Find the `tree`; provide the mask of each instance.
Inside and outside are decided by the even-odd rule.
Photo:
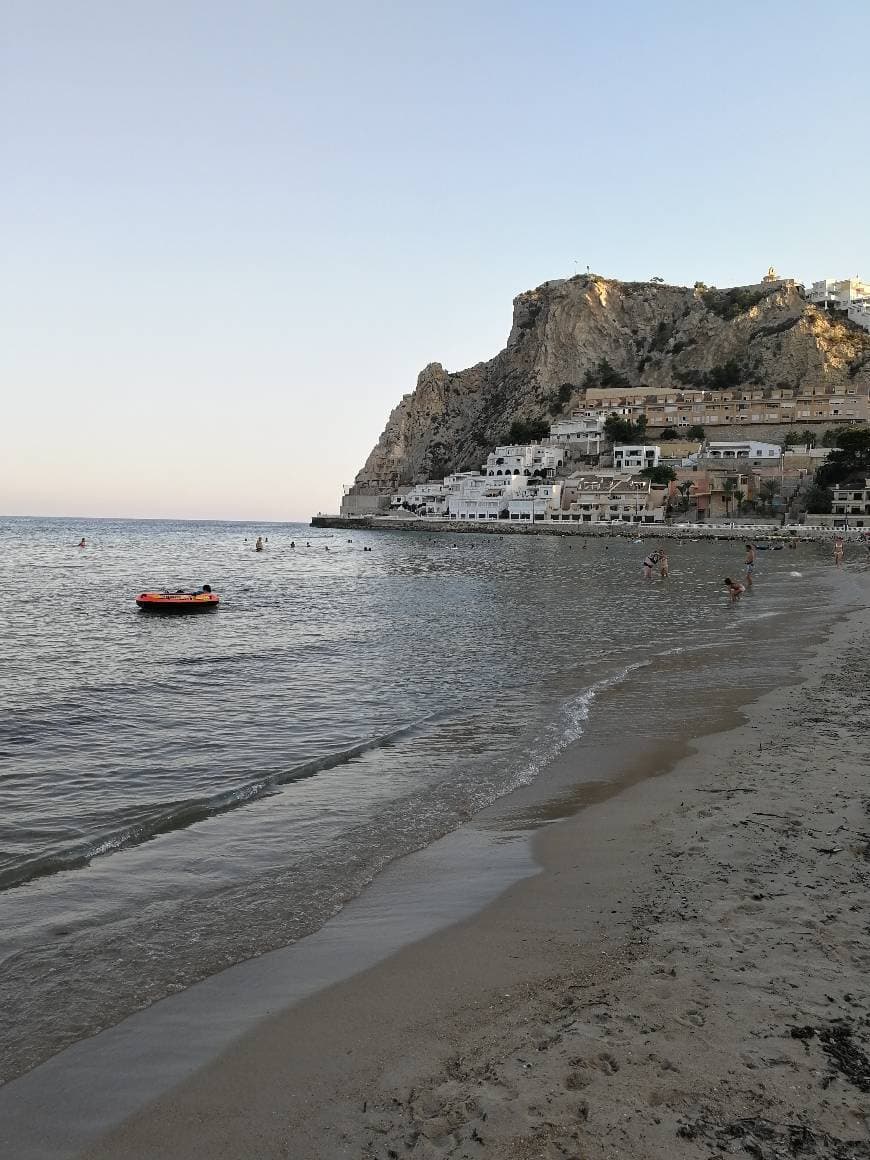
[[[704,427],[700,425],[693,425],[687,430],[687,435],[690,440],[704,440],[706,436]]]
[[[798,434],[795,430],[789,430],[786,434],[781,445],[784,450],[796,445],[800,443],[800,438]]]
[[[639,476],[650,479],[653,484],[666,484],[676,479],[676,473],[671,467],[664,465],[648,467],[640,471]]]
[[[612,443],[643,443],[646,438],[647,419],[643,414],[638,417],[637,421],[633,422],[614,413],[605,420],[604,427],[605,437]]]
[[[807,512],[811,514],[829,514],[832,510],[832,494],[831,490],[814,483],[804,492],[804,500]]]
[[[734,490],[734,500],[736,504],[737,514],[740,514],[742,507],[746,497],[746,493],[739,489]]]
[[[759,493],[762,504],[767,510],[772,510],[773,500],[781,492],[781,486],[779,481],[775,479],[763,479],[759,488]]]
[[[863,480],[870,476],[870,429],[849,427],[836,431],[836,444],[825,463],[816,470],[814,482],[822,487],[829,487],[854,478]]]
[[[663,441],[671,441],[679,439],[679,432],[672,425],[664,428],[659,438]]]
[[[690,505],[690,493],[694,483],[690,480],[685,480],[677,484],[677,489],[681,496],[679,508],[682,513],[688,512]]]
[[[726,510],[726,516],[730,516],[730,511],[733,500],[734,494],[737,489],[736,482],[730,479],[724,483],[723,490],[723,500]]]
[[[515,420],[511,425],[507,440],[507,444],[526,444],[542,440],[549,435],[549,425],[544,418],[530,420]]]

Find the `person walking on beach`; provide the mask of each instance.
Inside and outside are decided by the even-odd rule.
[[[844,555],[844,540],[842,536],[838,535],[834,539],[834,563],[838,566],[843,563]]]
[[[663,550],[659,550],[659,570],[661,579],[666,579],[669,575],[669,565],[667,553]]]
[[[743,595],[745,588],[743,584],[726,577],[723,581],[729,594],[730,602],[735,602]]]
[[[657,552],[653,551],[644,558],[643,565],[643,575],[645,579],[650,580],[652,579],[652,571],[659,560],[659,555]]]
[[[745,545],[746,549],[745,567],[746,575],[746,587],[751,587],[753,582],[753,575],[756,558],[756,550],[754,545],[750,543]]]

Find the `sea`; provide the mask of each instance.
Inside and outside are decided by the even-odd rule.
[[[598,774],[584,765],[583,738],[593,720],[615,743],[700,730],[718,700],[796,679],[809,646],[854,598],[844,569],[833,569],[828,545],[760,552],[753,590],[734,606],[725,599],[723,576],[742,575],[743,547],[737,542],[670,542],[670,578],[644,581],[640,563],[655,540],[478,534],[341,532],[298,524],[5,518],[0,519],[0,1080],[9,1080],[61,1049],[210,974],[316,931],[391,861],[428,844],[517,787],[546,781],[548,766],[571,749],[580,783]],[[206,583],[222,597],[218,611],[187,617],[157,617],[137,610],[138,592]]]

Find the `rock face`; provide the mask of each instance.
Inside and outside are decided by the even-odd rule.
[[[421,371],[414,392],[405,396],[391,414],[383,434],[358,475],[351,495],[359,497],[382,495],[402,485],[438,478],[453,470],[478,469],[492,447],[504,438],[514,420],[549,420],[582,405],[585,385],[614,385],[601,379],[602,360],[630,386],[784,386],[799,388],[852,385],[866,393],[870,386],[870,336],[844,319],[807,303],[800,288],[788,280],[723,290],[671,286],[658,283],[624,283],[590,274],[546,283],[514,299],[513,323],[506,347],[490,361],[450,374],[436,362]]]

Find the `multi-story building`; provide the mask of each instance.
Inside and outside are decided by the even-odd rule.
[[[779,460],[783,454],[780,445],[752,440],[743,441],[707,441],[701,446],[700,458],[754,460],[764,461]]]
[[[508,475],[529,477],[536,474],[542,477],[552,477],[558,468],[564,466],[565,452],[562,446],[535,443],[528,445],[508,445],[498,446],[491,452],[482,468],[487,477],[498,477]]]
[[[829,279],[823,279],[812,283],[807,295],[809,301],[815,304],[842,310],[846,310],[853,304],[870,301],[870,283],[865,282],[857,277],[837,280]]]
[[[839,528],[870,528],[870,479],[864,479],[864,486],[840,484],[832,489],[832,513],[808,515],[805,522],[809,526]]]
[[[447,483],[430,481],[393,494],[390,501],[390,511],[405,510],[427,516],[440,516],[446,514],[449,489]]]
[[[660,446],[650,445],[637,445],[615,444],[613,450],[613,468],[618,471],[638,472],[645,469],[658,466],[661,456]]]
[[[583,455],[596,455],[600,454],[605,418],[600,412],[589,410],[575,413],[553,422],[550,429],[550,442],[571,447],[571,451]]]
[[[563,482],[561,511],[552,513],[551,519],[563,522],[601,523],[620,522],[649,524],[663,522],[665,514],[666,488],[652,484],[650,480],[627,473],[613,472],[575,473]]]

